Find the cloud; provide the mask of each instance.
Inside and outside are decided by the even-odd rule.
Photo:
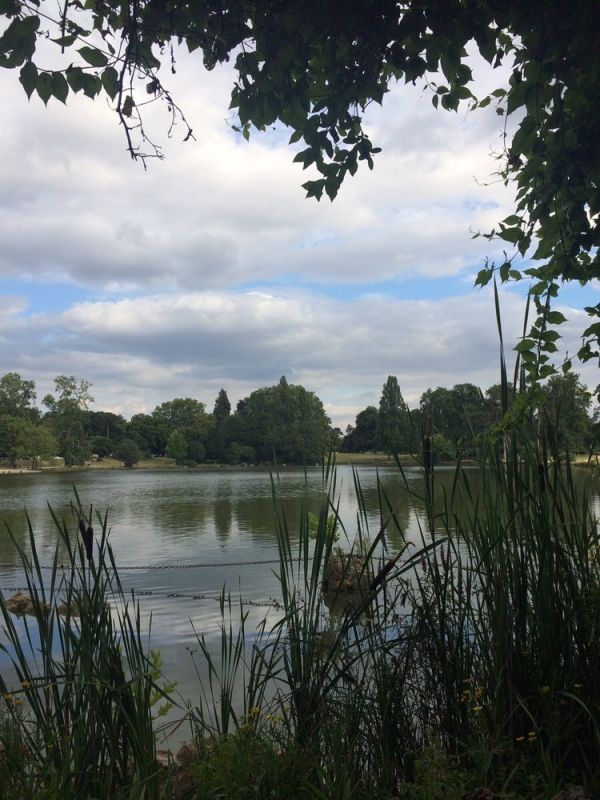
[[[436,112],[418,88],[397,87],[385,97],[384,109],[370,108],[366,124],[375,144],[383,146],[372,172],[364,166],[344,185],[335,203],[307,201],[299,184],[312,175],[294,164],[284,129],[253,135],[247,144],[226,123],[232,74],[229,67],[207,74],[195,56],[184,57],[166,83],[186,113],[197,140],[183,144],[184,126],[176,127],[171,139],[163,140],[168,120],[159,108],[148,109],[148,131],[165,143],[166,161],[151,163],[147,172],[129,160],[116,116],[103,100],[70,97],[67,108],[51,100],[47,110],[36,97],[28,104],[14,73],[0,70],[5,109],[0,129],[0,146],[6,155],[0,192],[0,278],[11,278],[11,296],[0,300],[0,336],[4,371],[14,370],[37,381],[39,396],[52,389],[53,377],[64,372],[92,380],[97,406],[130,415],[176,396],[195,396],[211,406],[222,385],[234,401],[284,375],[318,393],[335,423],[344,427],[365,405],[376,404],[387,374],[397,374],[405,397],[413,407],[424,389],[468,380],[485,388],[498,380],[498,345],[491,295],[467,287],[484,258],[500,255],[486,239],[471,239],[470,230],[488,230],[511,211],[512,193],[497,181],[484,187],[496,165],[488,154],[499,147],[499,119],[491,109],[473,114]],[[42,284],[49,295],[71,284],[90,301],[48,304],[40,314],[27,307],[27,287]],[[506,341],[517,341],[524,305],[515,292],[502,291]],[[577,350],[577,333],[586,325],[581,313],[567,310],[574,322],[565,327],[565,349]],[[422,297],[434,286],[436,300],[411,300],[402,284],[424,278]],[[23,297],[13,296],[18,279],[22,279]],[[596,382],[591,369],[586,368],[587,384]],[[340,299],[351,284],[351,300]]]
[[[14,369],[45,384],[40,394],[49,390],[55,374],[76,374],[93,382],[97,408],[109,408],[126,415],[151,410],[156,404],[177,396],[195,396],[211,408],[220,387],[225,386],[233,403],[258,387],[273,384],[284,373],[290,382],[300,383],[319,394],[334,422],[344,427],[365,405],[378,403],[380,389],[388,374],[396,374],[408,403],[414,407],[424,389],[469,381],[485,388],[499,380],[499,350],[492,295],[487,290],[439,300],[407,301],[374,296],[346,302],[288,288],[279,292],[234,293],[221,291],[163,294],[123,300],[77,303],[61,314],[22,316],[22,306],[14,302],[0,327],[10,358],[5,369]],[[522,326],[523,301],[512,292],[502,291],[503,330],[507,343],[516,343]],[[582,322],[577,312],[564,309],[572,320],[564,329],[565,346],[574,345]]]
[[[72,96],[66,109],[52,100],[46,109],[36,97],[28,104],[12,73],[4,70],[0,78],[12,113],[0,130],[2,151],[10,153],[0,194],[0,276],[67,280],[97,292],[224,289],[255,280],[276,280],[289,273],[304,281],[360,283],[410,277],[457,274],[491,254],[486,242],[470,239],[469,228],[488,230],[508,208],[509,194],[500,186],[480,187],[472,176],[487,178],[494,166],[488,157],[490,131],[474,117],[436,112],[414,87],[397,87],[386,97],[384,110],[367,118],[376,141],[384,146],[372,174],[364,165],[355,178],[347,181],[335,203],[307,201],[299,184],[311,175],[295,165],[281,132],[253,135],[248,145],[225,124],[232,73],[230,67],[207,74],[193,57],[184,58],[170,82],[193,127],[198,141],[182,144],[182,127],[166,143],[167,161],[151,163],[148,172],[131,163],[124,151],[124,136],[106,103]],[[158,108],[148,110],[150,130],[164,132],[167,121]]]

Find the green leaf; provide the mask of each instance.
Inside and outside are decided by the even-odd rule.
[[[84,60],[93,67],[101,67],[106,65],[108,61],[107,57],[99,50],[96,48],[85,46],[78,50]]]
[[[525,338],[518,343],[514,349],[518,352],[522,354],[530,351],[534,349],[536,343],[533,339]]]
[[[453,90],[453,94],[460,99],[468,99],[473,98],[472,92],[465,86],[458,86]]]
[[[28,97],[30,99],[32,94],[35,90],[37,85],[38,72],[35,64],[31,61],[27,61],[20,70],[20,77],[19,79]]]
[[[52,95],[52,83],[51,76],[48,72],[43,72],[38,75],[36,86],[36,90],[40,98],[41,98],[45,105],[47,105],[49,99]]]
[[[61,47],[68,47],[72,45],[77,39],[77,34],[71,34],[69,35],[62,36],[55,39],[51,39],[52,42],[55,43]]]
[[[494,271],[488,268],[484,268],[478,272],[474,285],[485,286],[489,283],[491,279]]]
[[[572,363],[570,359],[568,359],[563,363],[561,368],[563,373],[565,374],[571,369],[572,365]]]
[[[69,88],[67,81],[61,72],[53,72],[51,78],[51,84],[52,94],[60,101],[66,104]]]
[[[101,80],[98,76],[89,74],[82,72],[81,77],[81,87],[83,90],[84,94],[92,99],[96,97],[100,92],[102,88],[102,84]]]
[[[101,77],[102,85],[105,91],[112,100],[114,100],[118,93],[119,89],[119,76],[117,70],[113,67],[108,66],[102,73]]]
[[[590,326],[584,330],[583,335],[585,337],[600,337],[600,323],[595,323]]]
[[[84,74],[81,68],[72,66],[67,69],[66,76],[67,81],[72,91],[76,93],[83,88],[83,76]]]
[[[563,323],[567,321],[567,319],[561,312],[557,311],[550,311],[547,316],[547,319],[549,323],[554,325]]]
[[[312,197],[316,197],[317,201],[321,199],[325,186],[325,181],[323,178],[318,180],[313,180],[305,182],[302,186],[307,192],[307,198]]]
[[[499,235],[500,238],[511,243],[516,244],[521,237],[522,233],[521,229],[517,227],[512,227],[510,228],[504,228],[500,230]]]

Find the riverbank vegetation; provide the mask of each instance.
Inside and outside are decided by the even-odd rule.
[[[91,384],[73,377],[57,376],[55,392],[42,400],[43,412],[36,404],[35,383],[11,372],[0,378],[0,458],[7,467],[76,466],[111,458],[128,467],[167,458],[177,465],[261,463],[315,464],[333,449],[349,454],[380,453],[373,458],[385,464],[385,458],[420,453],[422,435],[430,436],[435,457],[444,462],[476,457],[483,440],[500,424],[503,417],[500,384],[488,388],[485,392],[471,383],[425,390],[417,407],[410,410],[395,376],[389,376],[382,388],[379,407],[369,406],[357,414],[355,424],[343,432],[332,428],[320,398],[300,385],[289,385],[284,376],[275,386],[258,389],[239,402],[233,412],[226,390],[220,389],[211,414],[204,403],[194,398],[177,398],[162,403],[149,414],[136,414],[129,420],[112,412],[92,410]],[[598,408],[590,416],[591,396],[574,371],[553,376],[528,400],[541,424],[555,437],[558,449],[572,453],[591,453],[600,445]],[[511,384],[506,385],[509,413],[516,395]],[[360,462],[374,459],[364,456]]]
[[[280,559],[279,611],[256,631],[247,630],[244,610],[224,592],[221,601],[221,641],[218,659],[200,634],[197,647],[209,677],[200,686],[198,706],[187,705],[170,690],[141,628],[135,597],[124,597],[107,537],[107,521],[74,504],[72,521],[55,520],[61,550],[50,577],[41,571],[33,531],[21,559],[35,610],[25,637],[2,600],[3,619],[16,669],[16,684],[1,684],[0,779],[5,800],[64,797],[141,798],[372,798],[418,800],[594,798],[600,795],[600,534],[589,492],[575,489],[569,462],[537,425],[521,425],[481,448],[478,477],[458,466],[451,490],[440,493],[434,467],[425,467],[419,538],[392,553],[387,533],[401,524],[383,487],[379,486],[380,525],[370,530],[363,509],[352,528],[344,529],[338,514],[335,469],[324,467],[322,503],[316,515],[304,507],[299,531],[291,529],[274,480],[274,507]],[[180,759],[158,759],[155,737],[162,704],[177,703],[191,742]],[[332,566],[342,565],[338,581],[322,585]],[[415,491],[398,464],[398,479],[410,497]],[[354,487],[363,508],[359,476]]]

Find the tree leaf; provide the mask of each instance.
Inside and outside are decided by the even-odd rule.
[[[19,79],[28,97],[30,99],[32,94],[35,90],[37,85],[38,72],[35,64],[31,61],[27,61],[20,70],[20,77]]]
[[[52,93],[57,99],[65,104],[68,96],[69,88],[67,81],[61,72],[53,72],[51,78],[51,85]]]
[[[101,77],[102,85],[105,91],[112,100],[114,100],[118,93],[119,89],[119,76],[117,71],[114,67],[108,66],[102,73]]]
[[[108,59],[101,51],[96,48],[85,46],[78,50],[84,60],[93,67],[101,67],[107,65]]]
[[[48,72],[43,72],[38,75],[36,86],[36,90],[40,98],[41,98],[45,105],[47,105],[49,99],[52,95],[52,85],[51,76]]]

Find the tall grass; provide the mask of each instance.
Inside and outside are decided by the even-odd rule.
[[[128,798],[157,797],[159,792],[152,714],[152,706],[164,694],[156,679],[156,662],[148,654],[141,628],[138,607],[124,596],[107,536],[107,517],[86,515],[78,502],[73,508],[72,528],[83,535],[75,537],[68,523],[52,515],[59,539],[50,573],[45,574],[40,563],[34,533],[29,522],[29,554],[12,538],[21,560],[32,606],[32,616],[22,618],[22,632],[0,594],[0,609],[8,642],[3,648],[10,656],[19,684],[16,692],[0,675],[0,691],[4,697],[6,723],[0,756],[0,777],[2,798]],[[99,531],[94,541],[93,525],[97,523]]]
[[[304,789],[313,797],[415,797],[423,763],[443,764],[444,782],[457,784],[456,792],[480,785],[529,797],[547,797],[572,783],[586,785],[590,797],[600,796],[600,561],[599,528],[586,492],[576,488],[568,458],[552,458],[547,445],[526,426],[512,430],[506,448],[491,440],[483,443],[478,472],[458,467],[451,492],[439,492],[429,468],[425,470],[424,495],[417,500],[428,508],[417,549],[404,551],[398,561],[383,549],[388,527],[396,523],[393,505],[380,484],[381,526],[370,532],[359,477],[355,478],[360,510],[347,546],[362,554],[362,570],[370,576],[368,591],[342,592],[346,609],[336,615],[324,607],[320,584],[328,561],[335,557],[333,531],[343,527],[336,502],[335,472],[327,469],[316,537],[311,541],[306,508],[299,536],[289,529],[283,507],[275,502],[283,612],[272,633],[268,673],[278,688],[261,717],[272,721],[274,704],[282,723],[276,727],[253,717],[252,731],[303,763]],[[374,563],[381,552],[387,560],[387,574],[375,575]],[[399,464],[399,479],[410,493],[413,485]]]
[[[334,463],[326,464],[316,530],[306,500],[299,530],[292,530],[273,478],[274,520],[279,551],[280,608],[250,637],[244,608],[223,591],[220,658],[213,656],[207,640],[200,636],[200,701],[189,713],[196,730],[196,785],[180,797],[380,798],[459,798],[481,785],[502,796],[548,798],[566,786],[583,784],[590,799],[600,794],[600,535],[588,494],[576,487],[568,457],[556,452],[526,419],[482,443],[478,472],[458,467],[449,492],[438,486],[429,459],[423,467],[424,488],[414,505],[426,508],[417,541],[390,552],[389,530],[402,528],[390,496],[378,485],[380,522],[372,531],[358,474],[354,479],[359,511],[353,524],[341,521]],[[136,606],[125,601],[107,538],[106,519],[101,519],[97,547],[91,560],[83,543],[74,544],[65,523],[54,520],[68,558],[64,577],[56,554],[49,580],[44,582],[31,529],[30,556],[20,551],[35,609],[35,622],[27,625],[24,643],[4,602],[0,603],[26,710],[20,713],[11,697],[3,729],[11,757],[0,756],[3,797],[167,797],[156,763],[151,707],[159,689],[152,659],[147,657]],[[333,603],[325,604],[321,581],[334,560],[346,570]],[[73,518],[87,538],[92,520],[76,505]],[[414,485],[399,463],[398,480],[411,495]]]

